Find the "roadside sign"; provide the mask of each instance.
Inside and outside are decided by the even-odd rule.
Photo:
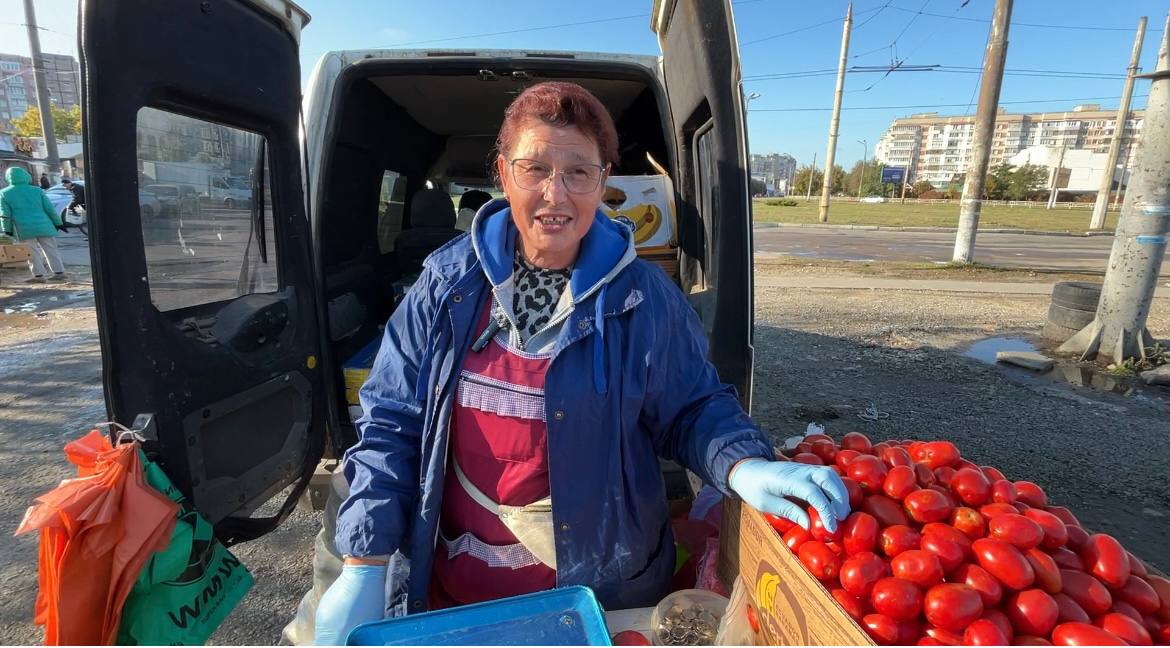
[[[900,184],[904,182],[906,175],[906,167],[893,167],[887,166],[882,169],[880,182],[883,184]]]

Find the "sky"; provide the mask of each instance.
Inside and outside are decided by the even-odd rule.
[[[300,4],[313,16],[300,41],[302,78],[306,78],[316,60],[327,50],[381,47],[454,48],[480,47],[579,50],[658,54],[658,45],[649,28],[650,0],[543,1],[519,0],[303,0]],[[994,0],[855,0],[849,67],[878,67],[882,72],[850,71],[846,79],[836,160],[847,167],[873,148],[893,119],[915,113],[967,114],[973,111]],[[1168,6],[1163,0],[1015,0],[1001,103],[1009,112],[1070,110],[1078,103],[1095,103],[1116,110],[1139,16],[1150,17],[1141,63],[1144,72],[1153,70]],[[748,138],[752,153],[790,153],[802,164],[824,160],[846,0],[733,0],[745,92],[760,95],[749,103]],[[43,51],[76,55],[76,0],[36,0]],[[0,0],[0,52],[28,54],[22,0]],[[905,69],[914,66],[946,66],[947,70],[883,72],[896,61]],[[1137,81],[1133,108],[1143,108],[1148,81]]]

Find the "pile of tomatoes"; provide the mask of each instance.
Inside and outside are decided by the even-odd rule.
[[[1044,490],[1030,481],[1010,481],[999,470],[963,459],[955,445],[945,441],[872,442],[861,433],[848,433],[837,444],[826,434],[809,435],[798,445],[789,460],[833,467],[848,489],[852,513],[829,534],[811,506],[809,531],[783,518],[766,516],[787,546],[877,643],[885,645],[1170,645],[1170,580],[1151,573],[1111,535],[1088,533],[1067,508],[1050,505]]]

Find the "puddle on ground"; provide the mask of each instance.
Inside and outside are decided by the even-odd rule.
[[[990,364],[996,364],[996,354],[1002,351],[1033,352],[1037,351],[1037,346],[1025,339],[1017,337],[1001,336],[989,338],[973,343],[964,351],[962,355]]]
[[[1088,366],[1076,365],[1062,365],[1058,364],[1050,371],[1040,376],[1042,377],[1076,386],[1089,387],[1097,390],[1126,395],[1132,395],[1138,382],[1135,378],[1112,375]]]

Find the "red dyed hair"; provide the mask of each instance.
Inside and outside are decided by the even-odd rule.
[[[618,139],[613,119],[604,106],[595,96],[579,85],[567,82],[542,82],[529,87],[516,97],[506,110],[503,122],[496,143],[497,149],[506,156],[525,126],[537,120],[554,127],[576,127],[597,145],[603,164],[617,165],[618,159]]]

